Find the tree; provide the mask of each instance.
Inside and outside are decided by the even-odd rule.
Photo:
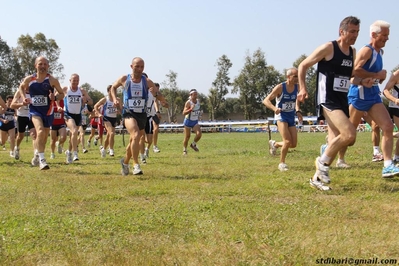
[[[162,93],[169,103],[168,114],[169,123],[176,121],[176,115],[179,109],[181,104],[184,103],[183,98],[179,97],[178,96],[178,88],[176,78],[177,80],[177,73],[171,70],[170,69],[169,74],[166,74],[167,80],[163,82],[162,81],[163,87]]]
[[[238,77],[234,80],[232,93],[240,93],[239,97],[242,104],[242,108],[244,112],[244,117],[249,120],[254,118],[255,114],[259,112],[264,113],[266,109],[263,105],[262,102],[266,95],[271,92],[275,85],[283,81],[283,76],[272,66],[267,65],[263,51],[260,48],[253,53],[252,57],[247,53],[244,66],[241,71]]]
[[[54,39],[46,39],[46,36],[42,33],[38,33],[32,38],[29,34],[25,35],[21,35],[18,39],[17,43],[17,47],[13,49],[13,54],[17,57],[23,73],[25,77],[26,76],[36,72],[34,65],[35,60],[38,56],[42,56],[46,57],[49,61],[49,72],[61,81],[63,80],[65,76],[63,73],[64,68],[62,64],[58,62],[60,54],[60,49]]]
[[[89,95],[92,99],[93,100],[93,104],[97,103],[101,98],[105,97],[105,96],[102,92],[95,89],[88,83],[85,83],[81,85],[81,89],[82,88],[87,91]]]
[[[315,93],[317,85],[317,74],[316,69],[312,66],[307,70],[306,77],[305,81],[306,83],[308,94],[308,99],[303,103],[301,103],[301,108],[303,115],[310,113],[314,114],[315,110],[315,103],[316,105]],[[295,62],[294,60],[293,66],[297,68],[303,60],[305,60],[307,56],[303,53]]]
[[[23,77],[24,77],[20,67],[17,60],[13,54],[12,51],[5,41],[0,37],[0,94],[4,100],[7,95],[12,95],[14,90],[18,87]]]
[[[228,87],[231,86],[229,74],[229,70],[232,66],[232,63],[226,55],[222,55],[217,61],[218,71],[216,75],[216,79],[212,82],[212,87],[209,91],[209,97],[208,95],[209,100],[210,110],[210,118],[213,120],[222,114],[224,112],[220,108],[222,104],[225,100],[224,96],[228,94]]]

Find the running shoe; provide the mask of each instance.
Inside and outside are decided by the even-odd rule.
[[[384,160],[383,155],[381,153],[377,153],[379,154],[373,155],[372,162],[379,162]]]
[[[56,142],[57,152],[60,154],[62,154],[63,150],[62,146],[59,144],[59,141]]]
[[[314,177],[309,180],[309,183],[311,187],[322,191],[327,191],[332,189],[330,187],[323,184],[317,176],[317,173],[315,173]]]
[[[124,164],[124,158],[121,158],[120,162],[122,169],[121,168],[121,173],[123,176],[127,176],[129,173],[129,166],[128,164]]]
[[[83,154],[84,153],[88,153],[88,150],[86,149],[82,149]]]
[[[133,169],[132,172],[133,170],[133,175],[140,175],[144,173],[142,171],[139,164],[135,164]]]
[[[68,150],[65,152],[66,156],[66,164],[71,164],[73,162],[72,157],[72,153]]]
[[[278,169],[283,172],[286,171],[290,170],[289,169],[287,165],[288,164],[282,163],[281,162],[278,166]]]
[[[160,151],[160,149],[155,145],[153,148],[154,153],[159,153]]]
[[[392,164],[387,167],[384,167],[382,170],[382,177],[385,178],[392,178],[399,175],[399,168],[397,167],[392,163]]]
[[[50,159],[55,159],[55,155],[56,154],[52,153],[51,152]]]
[[[40,162],[40,170],[48,170],[49,168],[49,167],[45,159],[41,159]]]
[[[19,160],[20,156],[18,147],[16,145],[14,148],[14,158],[17,160]]]
[[[90,148],[91,144],[89,140],[87,142],[87,147]]]
[[[145,158],[149,158],[149,149],[147,148],[145,148],[145,153],[144,151]]]
[[[199,150],[196,144],[192,143],[191,142],[190,146],[194,151],[198,152]]]
[[[339,168],[346,169],[352,167],[344,161],[337,161],[336,163],[336,167]]]
[[[31,161],[31,165],[34,166],[39,166],[40,162],[39,159],[39,155],[37,154],[36,153]]]
[[[270,155],[274,155],[272,156],[276,155],[276,151],[275,142],[274,140],[270,140],[269,143],[269,151]]]
[[[329,166],[324,165],[319,161],[320,157],[317,157],[315,161],[316,171],[318,178],[324,183],[328,184],[330,183],[329,172]]]
[[[109,154],[112,158],[114,155],[114,150],[113,149],[109,149]]]

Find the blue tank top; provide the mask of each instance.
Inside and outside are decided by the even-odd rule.
[[[375,98],[375,97],[380,95],[379,82],[379,80],[376,80],[372,87],[368,88],[360,85],[351,85],[349,91],[348,96],[357,97],[364,100],[370,100]],[[382,50],[378,53],[372,46],[368,44],[369,45],[365,45],[372,50],[372,55],[370,59],[364,64],[362,68],[369,72],[377,73],[383,69]]]
[[[50,75],[48,73],[42,83],[38,83],[36,74],[33,74],[29,86],[29,92],[31,100],[29,107],[30,114],[36,115],[49,116],[53,114],[53,110],[52,103],[49,97],[50,92],[54,92],[54,87],[53,89],[51,85],[49,79]]]
[[[132,82],[131,74],[127,74],[127,78],[123,92],[123,113],[127,113],[131,112],[138,113],[145,113],[146,111],[148,96],[148,89],[147,80],[146,76],[142,75],[141,82],[137,83]]]

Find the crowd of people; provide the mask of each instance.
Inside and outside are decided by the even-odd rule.
[[[317,63],[317,87],[315,93],[318,119],[326,121],[328,129],[327,143],[322,145],[320,154],[315,161],[316,170],[314,175],[309,181],[312,187],[322,190],[330,190],[329,184],[331,180],[329,172],[330,166],[338,155],[337,167],[346,168],[350,167],[344,159],[347,148],[355,143],[357,128],[362,119],[366,121],[372,126],[373,156],[373,161],[383,161],[382,177],[389,178],[399,175],[399,167],[395,165],[399,158],[399,141],[395,146],[394,158],[392,159],[394,123],[399,123],[399,101],[398,96],[399,70],[393,73],[382,91],[385,97],[390,101],[388,111],[383,103],[379,86],[387,78],[387,72],[383,67],[383,48],[389,38],[390,23],[380,20],[374,22],[370,27],[370,43],[361,48],[357,54],[353,46],[357,39],[360,28],[360,19],[350,16],[342,20],[339,27],[339,36],[337,40],[328,42],[316,48],[313,53],[301,62],[298,69],[292,68],[287,71],[287,81],[277,85],[265,99],[263,103],[270,109],[274,111],[278,128],[282,138],[282,142],[269,141],[270,154],[274,155],[277,148],[281,147],[280,163],[278,167],[281,171],[287,171],[288,167],[285,163],[288,148],[296,147],[297,137],[295,127],[295,115],[301,118],[300,103],[309,98],[305,80],[307,70]],[[382,132],[381,145],[381,152],[380,149],[380,131]],[[270,102],[276,98],[275,106]]]
[[[161,117],[160,106],[168,108],[168,104],[161,92],[159,84],[152,81],[144,72],[144,60],[136,56],[131,63],[131,73],[121,76],[111,85],[107,86],[107,95],[95,103],[86,90],[79,86],[79,75],[75,73],[70,76],[69,86],[62,87],[57,79],[48,73],[49,61],[44,57],[38,57],[35,61],[36,73],[24,78],[15,94],[8,96],[5,102],[0,96],[0,144],[4,146],[7,139],[10,143],[10,157],[20,160],[20,145],[27,129],[32,139],[33,152],[32,166],[39,166],[40,171],[50,169],[45,156],[45,150],[48,136],[50,136],[51,159],[55,159],[56,149],[58,154],[65,152],[67,165],[79,160],[78,151],[80,145],[83,153],[87,153],[92,141],[94,145],[99,144],[100,157],[115,156],[114,148],[116,127],[118,123],[118,115],[122,116],[122,123],[129,135],[129,142],[126,148],[126,155],[121,159],[122,175],[128,175],[130,171],[130,164],[132,160],[132,173],[137,176],[143,173],[139,164],[145,164],[152,144],[154,153],[159,153],[158,140],[159,125]],[[201,137],[201,132],[198,122],[200,111],[200,106],[196,90],[192,90],[184,111],[186,132],[183,143],[185,155],[191,129],[195,131],[196,137],[190,146],[194,151],[199,151],[196,144]],[[85,134],[88,124],[92,128],[86,144],[85,140]],[[122,98],[118,97],[116,91],[119,86],[123,88]],[[104,129],[107,133],[103,142]]]
[[[349,15],[340,22],[338,39],[320,45],[296,68],[289,68],[286,73],[287,80],[275,86],[263,101],[264,105],[275,113],[275,119],[282,141],[269,140],[269,151],[271,155],[276,155],[277,148],[281,148],[279,171],[289,170],[286,159],[289,148],[296,147],[298,140],[295,118],[303,120],[300,104],[308,98],[308,91],[306,83],[306,72],[312,66],[317,64],[317,84],[315,95],[318,119],[325,121],[328,130],[327,143],[322,145],[320,155],[315,160],[315,172],[309,182],[312,187],[322,190],[330,190],[330,166],[338,155],[337,167],[346,168],[351,167],[344,161],[347,148],[355,143],[358,124],[363,119],[373,127],[373,161],[383,161],[382,177],[389,178],[399,175],[399,168],[395,165],[399,160],[399,141],[394,148],[393,135],[394,123],[399,124],[399,70],[393,73],[384,88],[380,90],[379,86],[387,77],[387,72],[383,67],[383,48],[389,38],[390,23],[379,20],[370,25],[370,42],[357,52],[353,46],[357,39],[360,29],[360,19]],[[33,153],[32,165],[44,170],[50,169],[44,154],[48,136],[50,136],[51,158],[55,158],[55,149],[62,154],[65,145],[66,163],[70,164],[78,160],[78,148],[80,143],[83,153],[87,152],[84,136],[87,125],[91,125],[92,130],[87,142],[87,147],[100,141],[100,155],[105,158],[108,150],[109,156],[114,156],[114,139],[118,113],[122,116],[124,126],[130,136],[125,155],[120,161],[122,175],[129,175],[131,164],[133,175],[143,174],[139,164],[145,164],[152,144],[154,152],[159,152],[158,143],[158,130],[161,117],[160,106],[168,108],[168,103],[160,91],[159,84],[153,82],[144,72],[144,60],[139,57],[132,58],[130,73],[121,76],[111,85],[107,86],[107,95],[95,103],[84,89],[79,86],[79,74],[71,74],[69,86],[62,88],[58,80],[48,73],[49,63],[45,57],[38,57],[35,62],[36,73],[25,77],[14,96],[8,96],[5,101],[0,98],[1,114],[1,142],[3,146],[6,139],[10,139],[10,156],[20,159],[20,144],[27,128],[32,139]],[[184,126],[183,155],[187,155],[187,150],[191,132],[196,134],[190,146],[194,151],[199,152],[197,145],[202,135],[199,123],[201,108],[197,90],[192,89],[183,109]],[[384,105],[381,98],[381,92],[390,101],[388,110]],[[123,87],[122,98],[118,97],[117,92],[118,87]],[[103,142],[104,127],[107,133]],[[382,135],[380,148],[380,134],[382,130]],[[94,136],[97,129],[99,136]]]

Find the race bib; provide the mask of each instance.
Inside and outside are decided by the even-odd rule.
[[[46,96],[42,95],[36,95],[31,98],[31,104],[34,106],[47,106],[48,104],[48,98]]]
[[[336,76],[334,77],[333,90],[335,91],[344,92],[348,92],[349,90],[350,85],[350,81],[349,77],[341,76]]]
[[[115,107],[107,107],[107,113],[109,114],[113,114],[117,113],[117,108]]]
[[[9,121],[14,121],[14,115],[5,115],[5,119]]]
[[[81,97],[79,96],[72,96],[74,95],[68,97],[68,103],[73,104],[80,104],[81,102]]]
[[[379,86],[379,84],[380,80],[378,79],[376,79],[373,84],[373,86]]]
[[[197,111],[192,111],[190,116],[190,120],[198,120],[201,113],[201,111],[199,110],[195,110]]]
[[[61,113],[57,113],[59,112],[55,113],[54,114],[54,119],[61,119],[62,116]]]
[[[282,103],[282,111],[285,112],[289,112],[295,110],[295,102],[284,102],[286,103]]]
[[[145,104],[145,100],[140,98],[135,98],[133,99],[129,99],[128,101],[128,105],[129,109],[138,109],[136,110],[140,109],[140,112],[143,108],[144,109]]]

